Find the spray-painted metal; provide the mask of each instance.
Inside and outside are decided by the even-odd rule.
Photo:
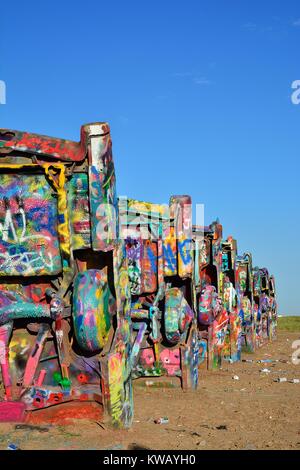
[[[200,344],[201,344],[200,351],[206,351],[206,355],[202,353],[201,363],[209,369],[217,368],[221,366],[222,355],[229,322],[229,316],[223,301],[223,293],[222,248],[222,226],[218,221],[213,223],[208,227],[194,227],[195,265],[195,285]]]
[[[1,366],[6,402],[25,403],[27,412],[69,401],[100,401],[115,425],[128,427],[132,422],[133,408],[129,360],[131,355],[130,298],[127,262],[124,243],[115,237],[117,202],[109,126],[105,122],[82,126],[80,143],[9,130],[1,130],[0,137],[0,346]]]
[[[255,337],[255,324],[253,304],[253,282],[252,259],[251,253],[246,253],[237,257],[236,281],[238,296],[238,304],[239,314],[241,318],[242,326],[242,350],[249,352],[254,352],[256,340]]]
[[[131,294],[131,316],[133,324],[133,333],[134,347],[140,348],[133,365],[133,377],[159,377],[163,376],[178,377],[181,381],[183,388],[196,388],[198,383],[198,343],[197,320],[194,312],[193,283],[193,263],[191,215],[191,199],[187,196],[172,196],[168,206],[148,203],[134,200],[119,199],[119,213],[122,226],[122,232],[126,234],[126,248]]]
[[[117,196],[110,130],[106,123],[95,123],[82,126],[80,143],[0,128],[0,360],[4,397],[0,405],[0,420],[23,420],[28,413],[71,401],[101,403],[112,423],[118,427],[129,427],[133,417],[132,379],[147,377],[177,377],[184,389],[196,389],[198,385],[199,367],[220,368],[223,359],[234,361],[240,360],[242,347],[250,352],[267,339],[276,337],[277,308],[274,279],[266,269],[252,269],[251,253],[238,257],[236,241],[231,237],[223,241],[222,226],[217,220],[207,227],[192,226],[191,198],[187,196],[172,196],[168,204],[155,204]]]
[[[277,305],[275,285],[275,281],[274,276],[270,276],[268,270],[265,268],[254,267],[253,272],[253,283],[254,303],[254,307],[256,314],[255,322],[256,332],[256,346],[261,346],[270,340],[271,341],[276,339],[277,331]]]
[[[242,321],[239,309],[239,298],[240,290],[238,289],[236,276],[237,266],[237,242],[232,237],[228,237],[228,239],[222,243],[222,261],[223,283],[223,301],[229,317],[227,333],[223,353],[224,359],[234,362],[241,360],[242,335]]]

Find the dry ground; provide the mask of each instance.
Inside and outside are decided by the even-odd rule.
[[[201,372],[199,391],[185,393],[179,388],[158,388],[142,386],[139,382],[135,382],[134,400],[135,404],[135,416],[132,428],[127,431],[113,431],[106,426],[93,420],[79,420],[67,425],[37,426],[37,429],[16,429],[14,424],[0,424],[0,449],[6,449],[9,443],[15,443],[22,449],[128,449],[139,448],[164,449],[300,449],[300,383],[278,383],[273,381],[279,377],[296,378],[300,379],[300,365],[294,365],[291,361],[293,341],[300,338],[300,333],[281,332],[276,342],[266,345],[253,355],[243,355],[243,359],[253,359],[253,362],[242,362],[238,364],[224,364],[222,371],[210,372]],[[165,415],[170,419],[168,424],[155,424],[154,419]],[[277,361],[272,363],[256,363],[262,359]],[[269,373],[259,372],[265,368],[270,369]],[[234,380],[233,375],[238,375],[240,380]]]

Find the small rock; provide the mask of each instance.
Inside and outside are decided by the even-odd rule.
[[[257,360],[257,363],[270,363],[274,362],[270,359],[264,359],[260,360]]]
[[[146,379],[145,384],[147,387],[154,385],[154,381],[148,380],[147,381]]]
[[[44,426],[40,426],[27,424],[19,424],[15,425],[15,430],[26,430],[42,432],[49,432],[49,428]]]
[[[237,375],[235,375],[231,378],[234,380],[239,380],[239,376]]]

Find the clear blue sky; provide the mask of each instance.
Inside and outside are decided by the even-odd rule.
[[[0,127],[8,127],[78,140],[80,124],[97,120],[107,120],[111,126],[119,194],[156,202],[168,202],[170,194],[190,194],[194,202],[205,203],[205,222],[209,223],[218,216],[223,224],[225,235],[231,234],[238,239],[239,252],[249,250],[253,252],[255,264],[268,267],[276,276],[281,313],[298,314],[300,256],[299,239],[299,197],[300,107],[291,103],[291,83],[300,78],[300,2],[296,0],[219,0],[101,1],[33,1],[27,0],[1,6],[0,55],[0,78],[7,84],[7,105],[0,105]]]

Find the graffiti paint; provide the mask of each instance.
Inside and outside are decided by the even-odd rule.
[[[223,359],[239,360],[242,345],[251,351],[258,345],[276,338],[277,304],[274,279],[265,268],[252,268],[252,259],[249,253],[239,257],[234,239],[223,240],[223,229],[218,220],[206,227],[192,226],[191,198],[187,195],[171,196],[168,204],[159,204],[117,197],[115,172],[109,125],[105,123],[93,123],[81,127],[80,141],[76,142],[7,129],[0,129],[0,363],[6,401],[0,402],[0,412],[10,419],[23,418],[34,410],[36,416],[41,410],[73,401],[101,403],[105,414],[116,427],[130,427],[133,417],[132,379],[143,377],[175,377],[181,380],[183,389],[197,389],[199,367],[220,368]]]

